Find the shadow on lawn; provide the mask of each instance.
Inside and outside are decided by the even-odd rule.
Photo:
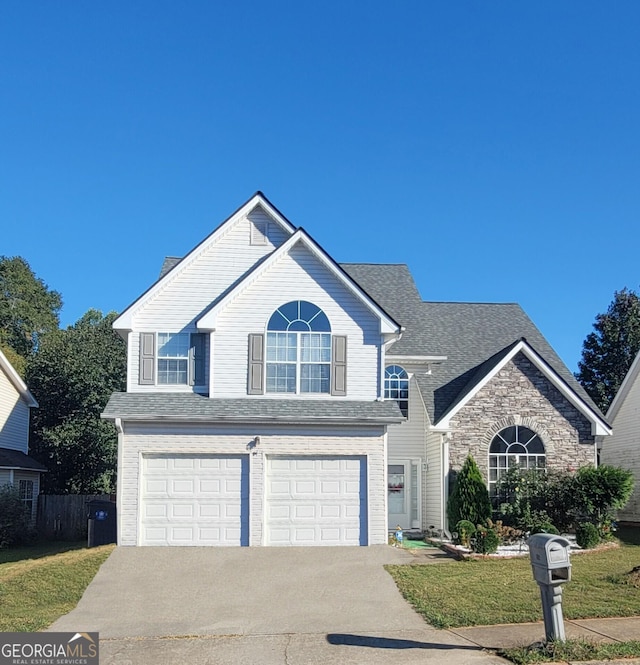
[[[87,544],[86,540],[69,542],[65,541],[50,541],[24,546],[14,547],[6,549],[0,549],[0,564],[17,562],[32,559],[37,559],[69,551],[86,548]]]
[[[456,649],[465,650],[482,651],[483,647],[477,646],[446,644],[417,641],[413,640],[389,638],[376,637],[348,634],[334,634],[327,634],[327,641],[333,645],[341,645],[365,647],[385,649],[404,649],[447,650]]]
[[[617,538],[626,544],[636,545],[640,545],[640,527],[626,524],[619,525],[615,534]]]

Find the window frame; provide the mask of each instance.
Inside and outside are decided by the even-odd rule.
[[[170,330],[142,331],[138,332],[138,385],[153,387],[184,389],[206,389],[208,380],[208,366],[210,351],[210,346],[207,334],[185,330]],[[182,349],[178,348],[178,352],[183,351],[186,345],[186,355],[171,353],[161,356],[161,347],[171,344],[171,339],[178,336],[188,336],[188,342],[182,342]],[[178,374],[185,372],[177,364],[186,361],[186,381],[174,382],[162,379],[162,375]],[[175,368],[161,370],[161,362],[175,362]]]
[[[156,385],[161,386],[190,386],[190,351],[192,347],[192,334],[184,331],[176,332],[157,331],[156,334],[156,357],[155,361],[156,367]],[[161,355],[161,347],[172,342],[175,337],[187,337],[186,355]],[[185,381],[161,381],[161,374],[182,374],[182,370],[165,370],[161,373],[160,362],[172,363],[170,362],[180,363],[184,362],[185,366],[184,373]],[[170,338],[161,345],[160,337],[165,336]]]
[[[410,377],[408,371],[402,366],[394,363],[385,366],[384,375],[384,398],[396,401],[403,415],[408,419],[409,415],[409,400],[410,394],[409,387]],[[406,382],[406,397],[400,397],[403,390],[400,382]],[[399,394],[397,396],[392,396],[393,391]],[[394,369],[393,375],[390,375],[390,369]],[[396,386],[392,386],[392,382],[395,382]],[[404,372],[404,377],[400,375]],[[399,372],[396,370],[402,370]]]
[[[333,337],[329,320],[324,310],[314,303],[298,299],[279,306],[272,314],[267,323],[265,333],[264,373],[265,377],[265,394],[300,395],[331,395],[332,388]],[[297,306],[296,318],[292,318],[291,307]],[[309,390],[312,385],[320,386],[321,390]],[[279,375],[278,369],[285,369],[283,379]],[[309,313],[303,319],[303,308]],[[284,390],[278,389],[281,381],[280,386],[285,386]],[[314,321],[318,328],[314,330]],[[310,376],[304,376],[306,370]]]
[[[546,448],[541,436],[534,430],[529,427],[521,425],[511,425],[503,428],[494,434],[489,445],[488,454],[488,463],[487,486],[491,497],[497,496],[496,488],[502,474],[512,468],[519,468],[524,471],[533,470],[546,471]],[[540,445],[542,453],[528,450],[529,445]],[[503,453],[494,449],[496,444],[506,448]],[[515,437],[504,434],[513,428]],[[519,440],[522,432],[524,440]],[[516,464],[510,464],[511,459]],[[526,464],[521,464],[523,459]],[[491,459],[495,458],[495,464]],[[525,434],[525,431],[532,435]],[[512,437],[514,441],[509,441]],[[502,459],[504,463],[500,464]],[[532,460],[534,464],[530,465]]]
[[[18,479],[18,490],[21,501],[25,504],[25,511],[28,507],[29,517],[33,517],[35,499],[34,498],[35,481],[32,479]],[[25,491],[30,487],[30,492]]]

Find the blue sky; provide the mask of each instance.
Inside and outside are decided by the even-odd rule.
[[[183,255],[259,188],[295,224],[304,227],[338,262],[407,262],[425,300],[519,302],[573,371],[597,313],[605,311],[617,289],[639,287],[638,248],[640,213],[640,4],[637,0],[516,3],[510,0],[444,2],[414,1],[242,2],[183,1],[94,2],[6,0],[0,20],[0,255],[24,257],[38,276],[63,295],[62,325],[73,323],[89,308],[121,311],[156,279],[164,255]]]

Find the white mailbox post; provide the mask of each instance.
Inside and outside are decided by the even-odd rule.
[[[547,641],[566,641],[562,610],[562,584],[571,580],[571,565],[569,560],[570,542],[564,538],[550,534],[535,534],[529,538],[528,543],[531,562],[534,578],[540,587],[545,630],[545,637]]]

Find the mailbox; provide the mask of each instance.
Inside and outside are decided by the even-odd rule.
[[[569,560],[570,550],[570,542],[564,538],[555,535],[541,533],[530,536],[528,543],[532,568],[535,580],[540,584],[552,586],[571,581],[571,565]]]
[[[545,636],[548,641],[566,641],[562,612],[562,584],[571,580],[570,543],[566,539],[555,535],[542,533],[531,536],[528,541],[532,569],[535,580],[540,588],[545,629]]]

